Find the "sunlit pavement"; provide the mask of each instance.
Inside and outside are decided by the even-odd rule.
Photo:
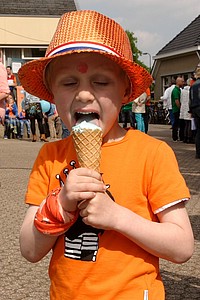
[[[20,254],[18,238],[20,228],[26,209],[26,207],[23,201],[29,174],[33,163],[36,156],[43,143],[41,142],[32,143],[30,139],[22,140],[3,140],[3,129],[0,125],[0,211],[1,215],[0,222],[1,233],[0,238],[0,275],[1,279],[0,288],[0,300],[7,300],[11,299],[16,300],[45,300],[49,299],[48,292],[49,287],[48,270],[49,256],[36,264],[29,263],[22,258]],[[200,299],[200,160],[195,159],[195,148],[193,144],[185,144],[181,142],[173,143],[171,139],[171,133],[170,126],[166,125],[150,125],[149,134],[165,141],[172,147],[176,155],[180,169],[191,191],[191,199],[187,206],[188,211],[193,228],[195,237],[195,252],[192,258],[186,263],[182,265],[177,265],[161,260],[161,271],[166,289],[166,300],[187,300]]]

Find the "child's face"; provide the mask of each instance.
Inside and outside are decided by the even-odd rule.
[[[12,96],[10,94],[7,99],[8,104],[10,104],[10,105],[14,104],[14,100]]]
[[[123,99],[127,100],[128,94],[129,84],[125,74],[118,65],[102,55],[83,53],[79,54],[67,55],[54,60],[54,62],[50,63],[47,75],[47,80],[50,88],[54,96],[54,98],[59,115],[70,131],[73,125],[75,125],[84,120],[89,121],[101,127],[103,131],[104,136],[108,134],[111,136],[118,130],[118,116]]]

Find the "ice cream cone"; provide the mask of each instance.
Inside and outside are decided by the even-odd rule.
[[[71,135],[72,135],[77,156],[80,167],[84,167],[89,168],[95,170],[99,172],[100,170],[101,144],[102,146],[102,132],[101,128],[95,125],[90,127],[91,123],[89,127],[87,122],[82,122],[80,127],[79,125],[73,127],[72,130]],[[87,123],[87,124],[83,124],[83,123]]]

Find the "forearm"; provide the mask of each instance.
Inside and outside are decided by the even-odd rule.
[[[21,228],[20,235],[20,248],[22,256],[31,262],[36,262],[42,259],[52,248],[56,241],[57,237],[58,236],[52,236],[43,234],[38,231],[34,225],[34,220],[36,212],[38,208],[37,206],[30,206],[27,212],[23,223]]]
[[[176,263],[181,263],[187,261],[191,256],[193,252],[193,237],[188,219],[188,230],[172,222],[167,222],[161,223],[153,222],[142,217],[123,207],[120,207],[121,214],[116,223],[115,224],[115,230],[122,234],[134,242],[142,248],[148,252],[152,254],[161,258],[169,260]]]
[[[175,100],[175,103],[178,108],[180,108],[181,105],[179,100],[177,100],[179,99]]]
[[[81,202],[78,206],[80,210],[80,214],[84,223],[100,229],[109,230],[113,230],[123,235],[148,252],[158,257],[166,259],[178,263],[186,262],[192,255],[194,248],[194,239],[189,219],[185,208],[184,203],[179,203],[159,213],[158,216],[160,222],[154,222],[145,218],[122,206],[112,201],[106,193],[97,193],[93,199]]]

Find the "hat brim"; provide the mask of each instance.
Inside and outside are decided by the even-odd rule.
[[[150,86],[152,82],[152,78],[148,71],[136,63],[119,56],[113,54],[98,50],[85,49],[83,50],[73,50],[66,53],[62,53],[56,54],[50,57],[44,57],[37,60],[30,61],[23,65],[19,70],[18,74],[20,82],[23,87],[25,91],[40,98],[48,101],[54,103],[54,99],[53,95],[49,90],[45,84],[44,76],[44,72],[46,67],[51,61],[57,57],[66,55],[70,55],[76,53],[98,53],[110,59],[119,65],[125,72],[129,78],[131,85],[131,93],[127,101],[128,102],[133,100],[140,96]]]

